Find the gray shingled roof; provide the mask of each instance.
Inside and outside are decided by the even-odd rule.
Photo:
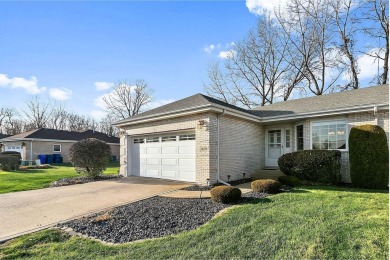
[[[79,131],[70,131],[50,129],[44,128],[33,130],[9,137],[9,138],[16,139],[26,138],[33,139],[40,139],[63,140],[68,140],[77,141],[89,138],[95,138],[108,143],[119,143],[119,138],[107,135],[103,133],[91,130]]]
[[[158,115],[180,110],[195,108],[201,106],[205,106],[215,104],[219,105],[239,111],[248,113],[248,111],[242,108],[235,106],[214,98],[199,93],[192,96],[161,106],[144,112],[129,118],[116,122],[116,124],[121,124],[119,123],[135,121],[142,118]]]
[[[372,105],[381,104],[389,104],[389,85],[383,85],[379,86],[364,88],[329,94],[280,102],[254,109],[251,112],[263,118],[268,118],[276,116],[289,115],[304,113],[327,111]]]
[[[368,105],[383,104],[389,104],[389,85],[382,85],[380,86],[364,88],[319,96],[298,99],[276,103],[251,110],[247,110],[227,103],[217,99],[201,94],[197,94],[168,104],[160,107],[155,108],[118,122],[115,124],[130,122],[149,117],[152,117],[183,110],[214,104],[242,112],[257,116],[260,118],[270,118],[275,116],[290,115],[314,112],[328,111],[346,108],[350,108]]]

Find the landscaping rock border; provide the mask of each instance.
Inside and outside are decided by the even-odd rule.
[[[96,179],[84,177],[82,176],[70,178],[64,178],[57,181],[52,182],[49,186],[50,187],[56,187],[72,185],[98,181],[108,180],[113,179],[120,178],[124,177],[121,175],[102,175],[97,178]]]

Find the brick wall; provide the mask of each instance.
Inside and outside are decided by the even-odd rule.
[[[257,123],[244,120],[229,116],[224,116],[220,118],[220,177],[223,181],[227,181],[227,175],[231,176],[230,180],[240,179],[243,177],[242,173],[245,172],[247,177],[253,175],[256,171],[264,168],[265,149],[264,144],[264,128]],[[213,144],[216,143],[217,138],[215,138]]]

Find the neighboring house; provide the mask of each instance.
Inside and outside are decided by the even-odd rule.
[[[78,141],[89,138],[95,138],[105,142],[110,145],[112,154],[119,158],[119,138],[111,136],[92,130],[76,131],[57,130],[53,129],[42,128],[34,130],[11,136],[6,137],[0,140],[3,145],[3,151],[15,151],[20,152],[22,156],[22,160],[32,161],[37,159],[39,154],[61,154],[64,162],[69,162],[69,150],[72,145]]]
[[[242,178],[244,172],[248,176],[259,170],[277,168],[277,160],[282,154],[305,149],[339,149],[342,153],[342,180],[350,183],[348,155],[348,134],[353,125],[372,124],[381,126],[389,134],[389,85],[378,86],[282,102],[250,110],[243,109],[204,95],[199,94],[162,106],[118,122],[114,125],[120,128],[121,150],[121,166],[120,173],[126,176],[142,176],[195,182],[199,184],[213,183],[218,180],[227,181],[229,175],[231,180]]]

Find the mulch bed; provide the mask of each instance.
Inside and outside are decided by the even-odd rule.
[[[49,186],[50,187],[56,187],[72,185],[98,181],[114,179],[124,177],[121,175],[102,175],[97,178],[89,178],[81,176],[79,177],[68,178],[64,178],[60,180],[52,182]]]
[[[231,205],[222,204],[214,202],[209,199],[188,199],[157,197],[147,199],[112,209],[111,211],[98,213],[60,225],[60,227],[70,227],[76,232],[97,238],[106,242],[119,243],[123,243],[137,240],[160,237],[178,233],[187,230],[192,230],[205,223],[221,210]]]
[[[231,206],[228,204],[216,203],[209,199],[191,199],[158,197],[151,198],[121,206],[110,210],[98,213],[59,225],[59,227],[64,227],[71,228],[76,232],[108,242],[115,243],[124,243],[139,240],[161,237],[181,232],[195,229],[212,219],[221,210]],[[239,203],[249,203],[258,198],[264,198],[269,194],[249,192],[243,195]]]

